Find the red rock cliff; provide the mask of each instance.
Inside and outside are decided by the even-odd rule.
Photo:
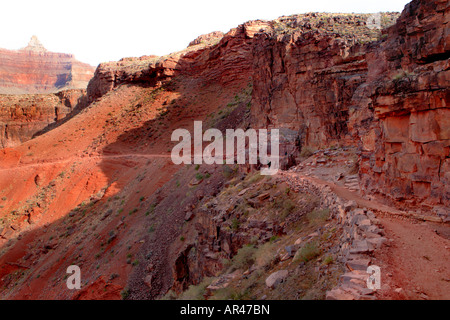
[[[361,174],[367,192],[380,192],[396,200],[404,200],[412,204],[419,203],[436,207],[437,203],[448,207],[450,203],[450,160],[449,156],[450,138],[450,30],[449,26],[450,14],[450,3],[445,0],[422,1],[414,0],[406,6],[397,23],[388,30],[386,40],[368,52],[367,56],[368,72],[368,80],[359,94],[355,96],[355,103],[359,103],[349,122],[354,124],[353,134],[361,138],[362,152]]]
[[[0,94],[7,94],[48,93],[63,89],[76,88],[85,89],[89,81],[93,77],[94,68],[87,64],[79,62],[70,54],[48,52],[34,36],[27,47],[19,50],[12,50],[0,49]]]
[[[82,108],[84,105],[85,90],[80,89],[64,90],[54,94],[16,95],[0,95],[0,149],[16,146],[30,139],[37,133],[53,123],[62,119],[76,108]]]

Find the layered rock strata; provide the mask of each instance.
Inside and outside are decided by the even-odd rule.
[[[48,52],[35,36],[33,36],[28,46],[19,50],[12,50],[0,49],[0,94],[25,94],[52,93],[64,89],[85,89],[94,72],[94,68],[87,64],[77,61],[72,54],[58,53]]]

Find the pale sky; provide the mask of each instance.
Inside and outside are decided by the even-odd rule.
[[[325,12],[366,13],[402,11],[409,0],[260,0],[230,0],[226,1],[184,0],[155,1],[133,0],[21,0],[4,0],[0,8],[0,48],[18,49],[26,46],[32,35],[37,35],[42,44],[50,51],[74,54],[77,59],[95,66],[101,62],[116,61],[124,57],[136,57],[144,55],[163,55],[184,49],[197,36],[214,31],[226,32],[246,21],[256,19],[264,19],[271,20],[283,15],[311,12]]]

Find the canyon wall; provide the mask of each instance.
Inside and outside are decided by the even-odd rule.
[[[304,27],[309,21],[291,19],[290,25],[295,24],[290,32],[260,33],[256,35],[253,49],[254,63],[253,73],[254,87],[252,114],[254,124],[259,127],[287,128],[298,134],[299,150],[306,145],[313,149],[336,144],[351,144],[360,146],[360,174],[365,192],[383,194],[394,200],[401,200],[404,205],[428,204],[436,207],[435,214],[448,215],[450,171],[449,159],[450,79],[449,70],[450,42],[448,1],[436,0],[432,1],[413,1],[408,4],[396,23],[384,31],[377,41],[367,42],[361,41],[361,35],[356,32],[353,39],[342,33],[336,33]]]
[[[49,125],[64,118],[73,111],[84,106],[85,106],[85,98],[86,90],[77,89],[67,90],[52,94],[18,95],[0,95],[0,149],[16,146],[30,139],[37,133],[45,128]]]
[[[26,94],[49,93],[64,89],[85,89],[94,72],[94,68],[87,64],[78,61],[70,54],[48,52],[34,36],[27,47],[19,50],[12,50],[0,49],[0,94]]]
[[[367,24],[372,15],[354,14],[322,14],[314,13],[284,17],[271,21],[250,21],[203,45],[201,41],[181,52],[164,57],[146,57],[130,59],[100,65],[88,87],[88,98],[95,100],[119,85],[133,82],[153,86],[158,86],[179,76],[189,76],[194,86],[197,78],[213,82],[228,84],[246,79],[253,84],[251,108],[251,123],[254,128],[280,128],[282,132],[281,154],[295,159],[305,146],[312,150],[335,145],[359,145],[360,175],[365,193],[382,193],[393,200],[401,200],[403,205],[421,203],[448,206],[450,197],[449,129],[449,42],[449,3],[444,0],[414,1],[406,6],[402,14],[386,13],[380,15],[381,28],[374,28]]]
[[[362,151],[360,172],[365,189],[370,193],[379,192],[387,195],[395,200],[401,200],[406,203],[428,205],[439,215],[447,215],[450,202],[450,61],[450,30],[449,26],[450,14],[450,3],[444,0],[422,1],[415,0],[407,5],[396,25],[389,28],[385,41],[367,53],[368,81],[354,98],[356,110],[349,121],[354,124],[353,134],[361,138]]]

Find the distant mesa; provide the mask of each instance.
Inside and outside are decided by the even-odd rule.
[[[48,51],[35,35],[31,39],[26,47],[18,50],[14,50],[0,49],[0,94],[27,94],[52,93],[67,89],[86,89],[89,81],[94,75],[95,68],[88,64],[77,61],[72,54],[62,53],[56,53]]]

